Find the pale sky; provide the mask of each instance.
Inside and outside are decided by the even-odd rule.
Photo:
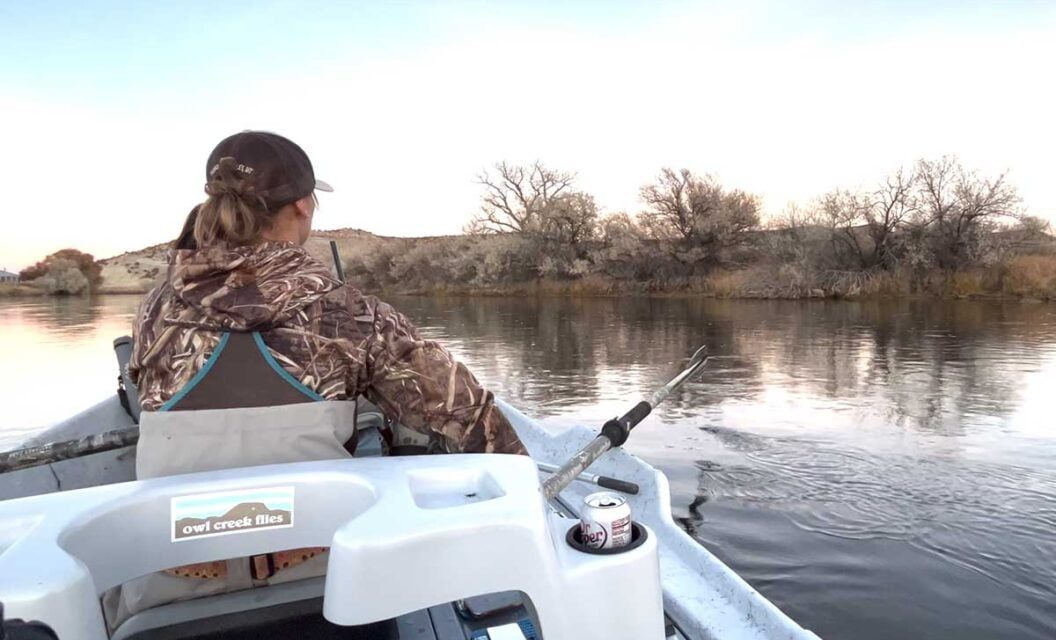
[[[270,129],[290,137],[307,150],[319,176],[335,186],[317,216],[316,228],[356,227],[384,235],[406,236],[457,233],[477,209],[480,193],[474,174],[500,160],[543,163],[579,173],[579,183],[608,212],[641,209],[637,190],[667,165],[717,175],[724,184],[760,193],[768,215],[837,187],[868,185],[917,158],[956,153],[966,165],[988,172],[1008,170],[1030,213],[1056,220],[1056,183],[1051,156],[1056,148],[1056,87],[1050,78],[1056,57],[1056,2],[731,2],[377,3],[245,2],[0,2],[0,182],[3,192],[0,268],[18,269],[59,248],[73,246],[103,257],[172,239],[190,207],[202,199],[205,158],[221,137],[246,128]]]

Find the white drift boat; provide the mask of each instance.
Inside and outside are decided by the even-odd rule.
[[[815,639],[672,522],[667,479],[651,466],[619,449],[607,453],[589,470],[638,484],[640,493],[627,496],[637,527],[634,543],[617,554],[587,553],[569,538],[584,497],[598,488],[575,481],[553,501],[544,500],[536,465],[524,457],[485,455],[381,456],[380,413],[361,413],[357,458],[226,470],[134,481],[134,446],[0,475],[0,597],[6,618],[42,620],[63,640],[154,638],[377,638],[437,640],[499,639]],[[330,546],[326,576],[165,604],[134,614],[111,632],[104,620],[99,600],[107,590],[137,577],[174,566],[311,546]],[[596,435],[585,427],[552,434],[510,406],[500,403],[536,462],[562,464]],[[46,431],[29,444],[69,439],[134,425],[115,396]],[[206,504],[231,506],[216,517],[202,510]]]

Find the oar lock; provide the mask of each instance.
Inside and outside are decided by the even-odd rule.
[[[630,431],[630,426],[622,422],[617,418],[613,418],[606,422],[601,429],[601,435],[606,436],[611,443],[613,447],[619,447],[627,441]]]

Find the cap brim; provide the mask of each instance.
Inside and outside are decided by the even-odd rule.
[[[332,186],[328,183],[324,181],[316,179],[315,184],[315,190],[327,192],[333,192],[334,190]]]

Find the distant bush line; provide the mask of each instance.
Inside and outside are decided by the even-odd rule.
[[[347,278],[368,292],[495,295],[568,295],[683,294],[737,298],[789,298],[901,296],[1003,296],[1056,300],[1056,245],[1047,222],[1027,213],[1016,190],[1004,174],[989,176],[970,170],[953,157],[941,157],[892,172],[868,188],[836,189],[764,221],[758,195],[724,185],[712,176],[664,167],[653,182],[640,186],[640,211],[602,213],[592,195],[578,188],[575,175],[536,163],[525,166],[501,163],[476,177],[482,191],[480,210],[461,235],[424,238],[387,238],[352,230],[320,232],[309,240],[308,249],[324,262],[331,260],[325,239],[334,238],[341,244]],[[32,293],[143,292],[163,271],[167,244],[97,262],[90,255],[71,249],[58,252],[22,272],[22,287],[0,286],[0,296]]]
[[[690,293],[723,297],[795,298],[894,295],[1004,295],[1056,299],[1056,246],[1045,221],[1025,214],[1019,196],[1005,175],[983,176],[962,166],[955,158],[918,161],[912,168],[895,171],[868,189],[835,189],[803,207],[792,207],[765,223],[761,220],[759,196],[721,185],[714,177],[664,168],[653,183],[641,186],[642,211],[601,214],[592,196],[576,188],[575,175],[550,169],[539,162],[526,167],[501,163],[477,177],[483,191],[480,214],[466,227],[467,236],[406,240],[393,238],[346,260],[345,272],[363,288],[420,293],[559,293],[612,295],[628,293]]]

